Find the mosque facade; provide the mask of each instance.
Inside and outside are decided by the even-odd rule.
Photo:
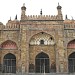
[[[20,21],[18,20],[17,19],[17,14],[14,21],[10,19],[6,24],[7,25],[2,25],[4,24],[0,22],[0,72],[5,73],[15,73],[19,72],[26,73],[74,73],[75,71],[75,22],[72,18],[72,20],[69,20],[67,17],[67,15],[65,20],[63,19],[62,8],[58,3],[57,10],[57,15],[42,15],[42,10],[40,11],[40,15],[26,15],[26,8],[24,4],[21,8],[21,17]]]

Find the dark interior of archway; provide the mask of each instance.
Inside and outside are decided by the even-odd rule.
[[[3,61],[3,72],[6,73],[16,73],[16,59],[15,55],[14,55],[10,53],[6,55],[5,54]]]
[[[50,66],[49,68],[50,64],[49,63],[49,59],[48,55],[42,52],[43,53],[41,53],[36,56],[35,63],[35,69],[36,73],[45,73],[43,72],[48,73],[50,72]]]
[[[70,73],[71,73],[75,72],[75,52],[71,54],[68,59],[68,68]]]

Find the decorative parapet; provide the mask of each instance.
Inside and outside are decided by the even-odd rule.
[[[26,17],[21,20],[63,20],[63,17],[59,15],[26,15],[28,16],[24,16]]]
[[[2,30],[19,30],[20,26],[18,25],[11,25],[13,26],[9,25],[10,26],[4,25],[2,28]]]
[[[3,30],[19,30],[20,26],[18,25],[14,25],[10,26],[4,26]]]
[[[75,24],[64,24],[64,29],[75,29]]]
[[[75,29],[75,20],[65,20],[64,23],[64,29]]]
[[[7,25],[3,25],[1,30],[19,30],[20,28],[20,21],[16,20],[7,20],[9,21],[5,24]]]

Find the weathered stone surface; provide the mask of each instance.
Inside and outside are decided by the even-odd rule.
[[[68,49],[67,46],[70,41],[74,39],[75,39],[75,21],[73,20],[63,20],[62,13],[60,9],[58,9],[58,14],[55,16],[46,15],[48,16],[41,15],[35,16],[26,16],[25,11],[26,13],[26,10],[22,10],[21,19],[20,21],[16,20],[9,20],[7,24],[5,25],[7,26],[1,25],[0,26],[0,64],[3,64],[4,56],[9,53],[10,53],[16,56],[16,72],[22,71],[20,72],[24,73],[28,73],[29,71],[30,64],[33,64],[35,68],[35,59],[38,54],[42,52],[48,55],[49,56],[50,64],[50,69],[52,65],[55,65],[56,69],[56,73],[68,73],[68,58],[71,53],[75,52],[75,49]],[[2,44],[6,41],[9,40],[10,40],[16,43],[17,47],[17,49],[3,49],[2,46],[3,48]],[[40,44],[41,39],[42,40],[45,42],[42,44]],[[10,45],[13,43],[9,44]],[[35,70],[34,71],[35,73]]]

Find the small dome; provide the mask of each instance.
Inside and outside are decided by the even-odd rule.
[[[0,21],[0,25],[3,25],[2,21],[1,23]]]
[[[59,2],[57,8],[57,9],[61,9],[62,8],[59,4]]]
[[[26,10],[25,4],[23,4],[23,6],[21,8],[22,10]]]

